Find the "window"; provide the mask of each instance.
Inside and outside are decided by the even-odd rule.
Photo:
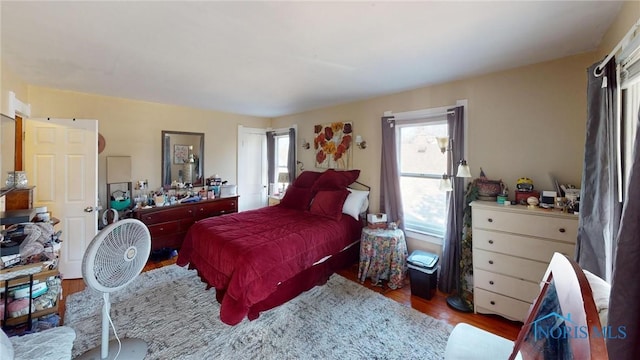
[[[276,135],[275,138],[275,171],[276,181],[277,185],[281,192],[288,185],[288,181],[283,182],[279,178],[279,174],[284,173],[288,173],[288,169],[287,165],[288,161],[289,143],[289,134],[283,135]]]
[[[275,138],[276,143],[275,150],[275,158],[276,174],[283,172],[288,172],[288,169],[287,165],[288,161],[289,143],[289,134],[285,135],[276,135]]]
[[[407,230],[439,237],[444,237],[446,222],[447,193],[439,190],[439,183],[442,175],[447,173],[447,153],[443,154],[437,144],[435,137],[447,136],[447,124],[445,116],[440,116],[408,122],[406,124],[398,123],[398,152],[400,167],[400,184],[403,206],[405,226]]]

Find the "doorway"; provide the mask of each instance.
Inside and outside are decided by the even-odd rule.
[[[239,126],[238,131],[238,163],[237,167],[238,191],[240,195],[238,202],[238,211],[244,211],[259,208],[267,205],[267,168],[266,145],[266,129],[254,128],[248,128],[243,126]]]

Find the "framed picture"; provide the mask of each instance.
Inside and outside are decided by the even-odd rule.
[[[176,144],[175,146],[174,144],[174,164],[182,164],[186,162],[188,158],[189,154],[189,145],[180,145]]]
[[[326,124],[314,126],[314,138],[315,166],[318,168],[349,169],[351,160],[353,131],[352,122],[334,122]]]

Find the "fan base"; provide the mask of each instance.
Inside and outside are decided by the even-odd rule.
[[[148,346],[146,342],[140,339],[127,338],[121,340],[122,346],[118,359],[125,359],[129,360],[144,359],[147,353]],[[100,346],[88,351],[76,358],[82,360],[101,360],[101,346]],[[114,359],[118,351],[118,343],[116,339],[109,342],[109,347],[107,359]]]

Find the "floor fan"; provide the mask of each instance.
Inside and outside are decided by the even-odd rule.
[[[107,226],[96,235],[89,245],[83,257],[82,270],[83,278],[87,286],[103,293],[104,304],[102,310],[102,331],[101,346],[87,352],[80,356],[79,359],[143,359],[147,352],[147,344],[143,340],[130,338],[121,340],[116,336],[116,340],[109,342],[109,325],[112,325],[110,317],[110,293],[124,288],[136,278],[144,268],[151,251],[151,239],[150,234],[146,226],[138,220],[132,219],[124,219]]]

